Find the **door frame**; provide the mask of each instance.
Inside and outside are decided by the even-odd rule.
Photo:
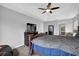
[[[49,35],[50,27],[52,27],[53,28],[52,33],[53,31],[53,36],[54,34],[54,25],[48,25],[48,33]]]

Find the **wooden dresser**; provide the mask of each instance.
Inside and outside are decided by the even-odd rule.
[[[24,32],[24,45],[29,46],[29,35],[35,35],[39,33],[37,32]]]

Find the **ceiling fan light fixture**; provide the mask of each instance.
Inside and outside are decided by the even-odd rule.
[[[47,9],[46,12],[50,12],[50,9]]]
[[[51,8],[51,3],[48,3],[47,8],[39,8],[37,9],[44,10],[44,12],[42,12],[42,14],[47,12],[48,13],[52,13],[52,10],[55,10],[61,8],[59,7],[55,7]]]

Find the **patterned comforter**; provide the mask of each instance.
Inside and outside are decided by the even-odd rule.
[[[44,35],[46,36],[38,37],[32,40],[32,43],[37,45],[40,46],[48,48],[55,48],[63,50],[68,52],[79,56],[79,38],[75,37],[69,37],[59,36],[53,35],[55,36],[49,35]]]

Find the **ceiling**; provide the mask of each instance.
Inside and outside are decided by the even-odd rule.
[[[8,8],[16,11],[25,15],[27,15],[31,17],[37,18],[39,20],[44,21],[48,21],[61,20],[72,18],[76,16],[79,12],[79,4],[77,3],[52,3],[52,7],[61,7],[59,9],[55,10],[54,9],[52,14],[48,13],[42,14],[40,14],[44,11],[37,9],[41,7],[46,7],[47,5],[47,3],[0,3],[0,5],[1,5]]]

